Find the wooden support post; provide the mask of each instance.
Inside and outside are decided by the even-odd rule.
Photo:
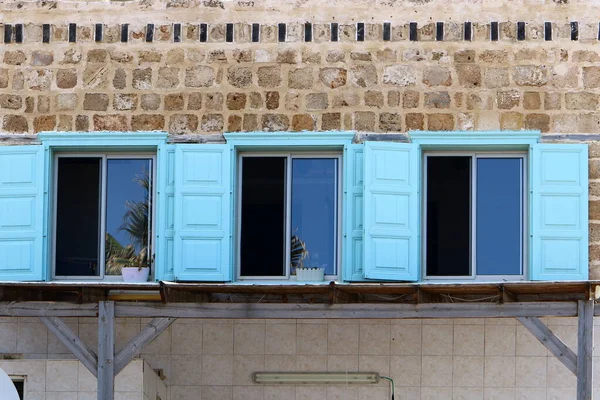
[[[526,328],[564,365],[575,375],[577,375],[577,355],[540,320],[536,317],[519,317],[518,319],[522,324]]]
[[[73,331],[70,327],[57,317],[38,317],[46,326],[59,339],[77,358],[94,376],[97,376],[97,370],[98,360],[96,355]]]
[[[578,346],[577,369],[577,400],[592,400],[592,394],[593,350],[593,333],[594,300],[578,300]]]
[[[131,340],[129,341],[127,345],[116,354],[115,361],[114,372],[115,376],[136,356],[139,354],[144,347],[155,339],[174,322],[176,318],[154,318],[148,325]]]
[[[97,400],[114,400],[114,357],[115,325],[115,309],[113,301],[101,301],[99,304],[98,327],[98,359]]]

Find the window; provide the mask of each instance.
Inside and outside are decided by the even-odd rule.
[[[119,275],[122,266],[131,265],[148,265],[153,260],[152,225],[152,200],[155,156],[147,155],[95,154],[58,154],[55,159],[54,208],[54,232],[53,261],[55,278],[102,278]]]
[[[339,171],[341,159],[339,155],[319,153],[269,154],[242,153],[240,157],[238,181],[239,194],[238,211],[239,252],[238,261],[240,278],[273,279],[293,279],[297,268],[323,268],[325,276],[334,277],[338,274],[340,187]]]
[[[10,377],[13,384],[14,385],[18,395],[19,400],[24,400],[25,398],[25,379],[24,375],[19,377]]]
[[[494,154],[490,153],[426,153],[424,161],[424,243],[425,277],[430,278],[464,278],[487,279],[508,276],[513,280],[522,277],[524,272],[525,189],[525,154],[515,153]]]

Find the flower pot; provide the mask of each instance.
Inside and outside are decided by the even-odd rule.
[[[147,282],[149,277],[150,269],[149,267],[137,268],[139,267],[122,267],[122,277],[125,282]]]
[[[322,282],[324,278],[324,268],[297,268],[296,273],[297,281],[308,282]]]

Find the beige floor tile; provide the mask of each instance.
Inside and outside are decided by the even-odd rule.
[[[203,323],[187,324],[177,324],[177,321],[171,325],[171,354],[194,354],[198,355],[202,354],[203,346],[202,348],[203,342],[202,338],[203,334]]]
[[[482,400],[484,395],[484,391],[483,387],[453,387],[453,400]]]
[[[327,355],[296,355],[296,370],[305,372],[314,371],[327,371]]]
[[[265,371],[265,364],[264,355],[233,355],[233,385],[253,385],[252,374],[259,371]]]
[[[358,400],[358,388],[348,385],[349,386],[343,385],[329,385],[327,388],[327,400]]]
[[[265,354],[265,345],[266,325],[263,323],[249,324],[251,323],[238,324],[237,321],[234,327],[234,354]]]
[[[232,396],[233,400],[264,400],[264,388],[261,386],[233,386],[232,391]]]
[[[170,400],[201,400],[201,386],[172,386],[170,389]]]
[[[484,356],[455,356],[453,358],[453,387],[483,387],[484,369]]]
[[[322,354],[327,354],[328,335],[327,332],[328,324],[297,324],[297,354],[302,355],[313,354],[317,355]]]
[[[46,366],[46,392],[69,392],[77,390],[78,380],[78,361],[72,361],[63,360],[59,361],[47,361]]]
[[[295,386],[264,386],[264,400],[276,400],[291,399],[291,400],[295,399]]]
[[[277,324],[266,324],[265,343],[265,354],[286,354],[291,355],[296,354],[296,323],[281,323]]]
[[[390,356],[379,356],[363,355],[359,355],[359,371],[366,372],[376,372],[380,374],[385,376],[389,375]]]
[[[31,354],[47,353],[48,349],[48,331],[44,324],[38,321],[37,323],[19,323],[18,328],[17,347],[16,351],[19,353],[27,353]]]
[[[546,386],[547,370],[547,357],[516,357],[516,387],[530,387],[545,388]]]
[[[372,325],[361,324],[359,334],[359,355],[390,355],[390,348],[391,324],[370,324]]]
[[[454,325],[423,325],[422,330],[422,355],[452,355],[453,349],[453,333]]]
[[[484,336],[485,327],[482,325],[454,325],[453,355],[469,356],[484,355]]]
[[[203,324],[203,354],[217,354],[229,355],[233,354],[233,322],[217,323],[208,322]]]
[[[516,388],[516,400],[546,400],[546,388]]]
[[[355,323],[354,324],[346,323],[337,323],[337,321],[328,323],[328,355],[349,355],[358,354],[359,348],[359,325]]]
[[[395,355],[420,355],[422,346],[421,342],[422,338],[422,325],[391,325],[391,343],[390,354]]]
[[[418,387],[421,383],[421,356],[390,356],[390,374],[395,381],[395,385],[399,387]]]
[[[198,386],[202,384],[202,360],[201,356],[195,355],[172,355],[170,366],[169,384],[175,386]],[[149,362],[152,367],[154,365]]]
[[[327,400],[327,390],[326,386],[296,386],[295,399],[298,400]]]
[[[202,358],[202,385],[231,385],[233,380],[233,355],[204,355]]]
[[[452,400],[452,394],[453,390],[452,387],[421,387],[421,400]]]
[[[515,357],[493,356],[485,356],[484,373],[484,386],[487,388],[511,388],[515,386]]]
[[[516,354],[516,325],[485,325],[485,356],[512,356]]]
[[[547,349],[522,325],[517,325],[516,346],[516,356],[546,356],[548,353]]]
[[[201,400],[232,400],[232,386],[213,386],[207,385],[209,386],[202,386],[201,391]]]
[[[515,399],[516,393],[513,387],[508,388],[484,387],[484,400],[511,400]]]
[[[327,361],[327,371],[332,372],[354,372],[358,371],[358,355],[329,355]]]
[[[555,357],[547,357],[547,388],[561,388],[576,387],[576,379],[575,375],[571,372]]]
[[[434,387],[439,386],[452,387],[452,372],[453,365],[452,356],[422,356],[421,379],[421,385],[424,387]]]
[[[15,318],[15,322],[0,322],[0,353],[17,353],[17,347],[18,325]]]

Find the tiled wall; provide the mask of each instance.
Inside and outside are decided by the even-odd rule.
[[[251,373],[257,371],[375,371],[392,377],[396,384],[396,399],[551,399],[562,400],[575,399],[575,377],[558,361],[515,319],[374,320],[203,320],[179,319],[143,351],[142,357],[154,369],[163,369],[169,400],[255,400],[295,399],[310,400],[389,400],[389,388],[386,383],[370,386],[261,386],[252,384]],[[42,324],[31,318],[0,319],[0,353],[22,353],[22,358],[72,358],[70,354]],[[543,319],[557,335],[576,351],[577,329],[576,319]],[[117,348],[121,347],[149,321],[132,318],[117,320]],[[96,320],[90,318],[70,319],[69,324],[89,346],[96,347]],[[75,363],[64,367],[73,370],[62,374],[73,380],[70,387],[86,385],[84,390],[93,390],[94,384],[85,368]],[[46,378],[46,383],[38,382],[36,388],[50,392],[55,391],[53,378]],[[595,379],[596,395],[600,397],[600,355],[594,359],[597,366]],[[30,364],[50,372],[53,361]],[[46,400],[55,399],[54,394],[46,394]],[[27,400],[45,398],[40,394]]]
[[[93,400],[97,398],[96,389],[96,379],[80,362],[72,360],[35,360],[28,359],[24,360],[0,360],[0,367],[10,376],[26,376],[25,391],[25,400]],[[121,400],[167,400],[166,386],[148,365],[142,360],[138,359],[130,363],[115,379],[115,398]],[[23,324],[24,329],[34,328],[34,324]],[[7,337],[0,334],[0,341],[4,344],[3,339]]]

